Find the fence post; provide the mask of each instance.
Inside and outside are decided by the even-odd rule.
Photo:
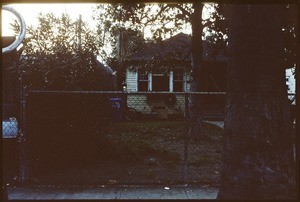
[[[26,126],[26,102],[27,92],[23,82],[23,69],[20,64],[19,66],[20,72],[20,114],[21,112],[20,119],[20,135],[19,140],[20,146],[19,144],[20,154],[20,162],[19,166],[20,172],[20,177],[19,182],[22,184],[26,183],[25,182],[28,178],[27,159],[27,153],[26,149],[27,149],[26,145],[27,141]]]
[[[188,128],[189,122],[189,102],[188,93],[185,93],[185,126],[188,132],[187,131],[184,135],[184,183],[186,184],[188,180],[188,150],[189,132],[189,126]]]

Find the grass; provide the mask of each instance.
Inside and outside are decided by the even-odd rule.
[[[102,136],[101,140],[105,145],[105,149],[108,149],[110,154],[113,154],[114,157],[118,157],[124,160],[129,161],[127,160],[141,161],[149,156],[158,158],[169,163],[183,163],[184,159],[184,147],[185,135],[187,135],[187,128],[184,121],[137,121],[133,122],[124,122],[112,123],[107,129],[104,136]],[[222,137],[223,129],[211,124],[205,123],[204,128],[206,135],[211,138],[197,141],[193,139],[189,140],[188,148],[189,152],[189,164],[197,166],[203,165],[218,164],[220,163],[222,147]]]
[[[114,159],[118,162],[123,162],[123,166],[128,163],[141,166],[139,173],[146,169],[142,166],[147,166],[147,172],[140,175],[136,175],[135,181],[142,181],[143,176],[147,178],[144,181],[156,179],[154,176],[160,175],[160,179],[163,178],[166,183],[169,179],[170,183],[183,183],[182,179],[185,159],[185,149],[186,135],[188,135],[188,127],[184,121],[136,121],[132,122],[125,122],[111,123],[104,132],[101,137],[102,147],[103,151],[110,160]],[[223,129],[208,123],[204,123],[204,131],[208,138],[199,139],[191,138],[188,141],[188,183],[193,184],[200,184],[218,187],[219,185],[222,157],[222,139]],[[155,159],[160,163],[153,165],[147,165],[146,160],[150,158]]]
[[[47,165],[45,171],[37,170],[37,176],[41,183],[46,182],[62,184],[104,184],[113,182],[119,184],[136,184],[140,185],[147,184],[162,184],[166,185],[179,184],[190,184],[215,186],[219,185],[222,148],[222,137],[223,129],[207,123],[203,124],[205,132],[209,138],[199,140],[190,138],[188,142],[188,164],[187,171],[185,168],[185,149],[186,137],[188,129],[184,121],[135,121],[133,122],[116,122],[108,124],[103,130],[95,130],[88,138],[82,134],[73,140],[71,149],[65,149],[57,152],[58,156],[69,151],[67,155],[68,159],[74,157],[74,162],[71,167],[69,163],[64,163],[65,167],[54,170]],[[188,173],[187,177],[187,181],[185,181],[185,171]],[[49,173],[49,170],[56,172]],[[59,164],[56,159],[55,164]]]

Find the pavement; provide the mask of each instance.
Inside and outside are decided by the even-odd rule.
[[[138,187],[95,187],[97,188],[89,187],[82,187],[78,186],[70,187],[22,187],[8,188],[8,199],[11,200],[64,200],[81,199],[79,200],[88,199],[99,199],[97,200],[106,199],[216,199],[218,191],[218,188],[206,187],[170,187],[158,186],[152,187],[148,186]]]

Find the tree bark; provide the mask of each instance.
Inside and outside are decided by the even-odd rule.
[[[225,123],[225,130],[223,148],[223,165],[218,199],[286,199],[295,197],[295,165],[293,159],[293,148],[292,125],[290,119],[290,111],[285,80],[285,69],[283,65],[283,41],[282,25],[284,14],[284,5],[275,5],[231,5],[227,6],[229,33],[229,57],[227,74],[228,84]]]
[[[190,91],[195,92],[200,91],[201,81],[201,73],[203,68],[202,64],[203,58],[202,59],[203,54],[202,37],[203,30],[202,19],[203,3],[193,3],[194,12],[191,17],[192,33],[192,41],[191,45],[192,53],[192,68],[190,80]],[[190,95],[189,104],[189,115],[190,133],[191,137],[200,138],[203,134],[203,120],[202,116],[203,112],[203,108],[201,100],[199,95]]]

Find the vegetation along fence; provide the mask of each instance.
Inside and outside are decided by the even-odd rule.
[[[135,184],[141,185],[150,184],[172,184],[195,183],[217,185],[220,169],[222,145],[222,128],[208,122],[203,125],[207,136],[199,139],[188,136],[188,102],[190,96],[200,96],[206,106],[204,112],[204,119],[212,121],[222,121],[224,117],[224,103],[225,93],[185,93],[149,92],[133,93],[129,92],[87,91],[70,92],[52,91],[33,91],[28,94],[27,104],[28,146],[28,170],[29,178],[34,180],[40,186],[47,184],[63,185],[70,184],[90,185]]]

